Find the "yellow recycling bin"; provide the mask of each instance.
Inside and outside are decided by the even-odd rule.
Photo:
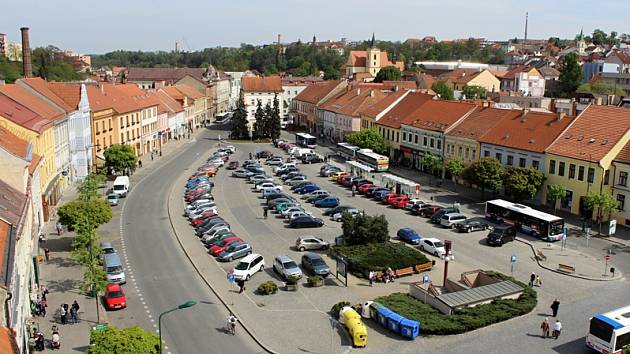
[[[350,307],[344,307],[341,311],[341,320],[345,325],[348,329],[349,333],[352,338],[354,347],[365,347],[367,343],[367,330],[366,326],[362,323],[361,317],[355,310]]]

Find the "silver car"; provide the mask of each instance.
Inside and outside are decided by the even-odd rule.
[[[302,252],[306,250],[317,250],[322,249],[324,250],[329,248],[330,244],[326,241],[320,238],[313,236],[302,236],[297,238],[296,243],[296,249]]]
[[[118,194],[111,193],[107,195],[107,199],[110,206],[115,206],[119,204],[119,198]]]
[[[247,243],[237,243],[229,246],[225,251],[221,252],[217,259],[221,261],[230,262],[235,259],[244,257],[252,253],[252,247]]]
[[[295,261],[288,256],[284,255],[276,257],[274,261],[273,266],[274,271],[281,275],[285,279],[292,277],[296,277],[301,278],[303,274],[301,270]]]

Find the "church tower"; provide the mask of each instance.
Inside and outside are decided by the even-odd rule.
[[[584,40],[583,29],[581,29],[581,31],[578,37],[576,45],[578,50],[578,54],[580,55],[584,55],[586,52],[587,45],[585,41]]]
[[[380,49],[375,46],[375,37],[373,32],[373,34],[369,49],[366,50],[366,71],[370,73],[371,75],[376,76],[381,67],[381,54]]]

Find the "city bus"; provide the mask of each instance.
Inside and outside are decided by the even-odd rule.
[[[624,348],[630,347],[630,306],[626,306],[606,313],[596,315],[589,320],[589,330],[586,338],[585,345],[589,348],[599,353],[614,354],[621,354]]]
[[[356,151],[356,160],[374,169],[375,172],[384,172],[388,170],[389,166],[389,158],[385,156],[375,153],[369,149],[361,149]]]
[[[561,240],[564,233],[564,221],[562,218],[539,211],[527,206],[498,199],[486,202],[485,217],[489,220],[499,223],[507,223],[515,226],[518,231],[540,238],[547,241],[556,241]]]
[[[343,142],[337,144],[337,153],[343,158],[347,160],[354,160],[356,157],[356,153],[360,148],[356,146],[351,145],[348,143]]]
[[[303,147],[307,148],[314,149],[317,147],[317,139],[316,137],[306,133],[297,133],[295,134],[296,138],[296,144]]]

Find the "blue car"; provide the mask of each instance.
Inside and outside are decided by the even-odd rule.
[[[380,200],[386,194],[391,193],[391,191],[387,190],[382,190],[375,192],[373,195],[373,199]]]
[[[319,186],[315,185],[309,185],[305,186],[294,191],[300,194],[305,194],[313,192],[313,191],[321,189]]]
[[[398,230],[397,235],[399,239],[404,241],[410,244],[414,244],[415,245],[419,244],[422,237],[414,230],[410,228],[403,228]]]
[[[296,191],[299,189],[303,188],[303,187],[315,185],[315,183],[306,181],[304,182],[303,182],[291,187],[291,190]]]
[[[210,181],[206,178],[196,178],[192,180],[189,180],[186,185],[187,188],[193,187],[198,184],[203,182],[207,182]]]
[[[327,197],[316,201],[314,204],[317,207],[326,207],[330,208],[335,207],[339,205],[339,199],[336,197]]]

